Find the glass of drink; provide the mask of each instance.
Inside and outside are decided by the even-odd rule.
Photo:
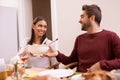
[[[0,58],[0,80],[6,80],[7,78],[7,72],[6,69],[7,71],[6,66],[4,59],[5,58]]]
[[[24,63],[26,63],[28,61],[28,57],[26,56],[22,56],[21,59],[23,62]]]
[[[20,56],[21,60],[23,62],[23,66],[25,69],[26,63],[28,61],[29,55],[27,54],[23,56]]]
[[[7,78],[7,71],[2,71],[4,72],[0,72],[0,80],[6,80]]]

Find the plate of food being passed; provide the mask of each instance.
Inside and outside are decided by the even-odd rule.
[[[48,51],[49,47],[47,45],[43,44],[43,45],[34,44],[32,45],[28,45],[27,47],[27,51],[33,54],[33,56],[40,56],[40,54],[42,54]]]

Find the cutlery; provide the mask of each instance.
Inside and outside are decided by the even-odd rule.
[[[56,39],[48,44],[49,45],[50,45],[57,41],[58,39],[57,37]]]

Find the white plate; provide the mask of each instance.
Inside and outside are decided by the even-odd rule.
[[[51,70],[42,71],[38,73],[39,76],[50,75],[50,76],[58,78],[65,77],[72,75],[75,71],[67,69],[54,69],[56,70],[51,69]]]
[[[83,75],[81,74],[77,74],[73,76],[72,75],[71,80],[84,80],[81,76]]]

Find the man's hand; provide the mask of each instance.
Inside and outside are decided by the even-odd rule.
[[[100,70],[102,70],[100,67],[100,63],[98,62],[96,63],[89,68],[88,71],[88,72],[92,72]]]
[[[54,57],[58,55],[58,51],[56,50],[51,46],[49,46],[49,50],[45,53],[44,52],[43,56]]]

